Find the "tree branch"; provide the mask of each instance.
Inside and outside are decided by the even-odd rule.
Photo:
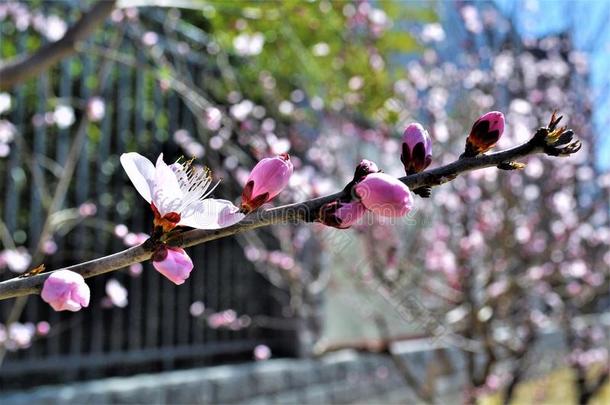
[[[49,68],[57,62],[75,52],[77,43],[84,40],[100,25],[101,25],[114,8],[116,0],[101,0],[94,5],[90,10],[83,14],[80,20],[66,31],[65,35],[60,39],[54,42],[44,45],[32,54],[27,54],[19,55],[8,61],[0,63],[0,90],[5,90],[9,89],[13,86],[39,74]]]
[[[476,157],[460,158],[450,164],[433,169],[400,178],[402,182],[412,189],[425,186],[434,187],[455,179],[459,175],[474,170],[496,166],[507,167],[505,165],[532,154],[543,153],[554,156],[566,156],[577,151],[579,147],[579,140],[572,143],[562,141],[561,149],[557,148],[557,143],[549,144],[549,137],[556,134],[552,119],[549,127],[540,128],[528,142],[506,150]],[[181,233],[169,239],[168,243],[174,246],[188,247],[270,225],[284,223],[315,222],[318,218],[320,210],[325,204],[344,196],[345,190],[338,193],[297,203],[270,209],[260,209],[251,213],[238,223],[225,228],[214,230],[192,230]],[[60,269],[74,271],[86,278],[113,271],[151,258],[152,250],[146,242],[141,245],[107,256]],[[42,285],[51,272],[47,272],[29,277],[19,277],[0,282],[0,300],[39,293]],[[558,130],[565,134],[565,127]]]

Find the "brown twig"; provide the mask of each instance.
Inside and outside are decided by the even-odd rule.
[[[54,64],[66,57],[75,52],[77,43],[84,40],[100,25],[101,25],[114,8],[116,0],[103,0],[96,3],[90,10],[83,14],[80,20],[66,31],[65,35],[61,39],[43,46],[33,53],[20,55],[0,64],[0,90],[6,90],[28,79],[36,76],[46,70]]]
[[[542,153],[555,156],[566,156],[578,150],[580,141],[562,142],[559,149],[556,144],[549,144],[549,134],[554,134],[553,119],[548,127],[540,128],[528,142],[506,150],[476,157],[462,158],[444,166],[400,178],[402,182],[412,189],[427,186],[438,186],[454,179],[459,175],[474,170],[492,167],[517,160],[533,154]],[[322,206],[343,196],[344,191],[330,195],[270,209],[260,209],[250,214],[240,222],[231,226],[216,230],[193,230],[181,233],[168,241],[175,246],[188,247],[270,225],[286,223],[312,222],[317,220]],[[145,243],[136,247],[104,257],[64,268],[78,273],[87,278],[123,268],[132,264],[150,259],[152,251]],[[0,282],[0,300],[38,293],[50,272],[26,278],[15,278]]]

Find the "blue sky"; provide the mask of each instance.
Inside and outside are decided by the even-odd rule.
[[[593,118],[599,141],[597,148],[598,164],[606,170],[610,170],[610,133],[607,129],[610,125],[610,0],[495,0],[500,10],[507,15],[513,15],[515,19],[514,23],[517,29],[522,35],[537,37],[571,30],[576,49],[587,53],[590,58],[590,84],[594,101]]]

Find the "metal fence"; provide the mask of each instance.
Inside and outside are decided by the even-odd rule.
[[[50,334],[34,341],[31,348],[8,352],[0,369],[0,389],[5,389],[72,380],[246,359],[250,359],[256,344],[265,343],[278,353],[289,353],[294,333],[289,328],[281,332],[250,327],[235,331],[210,328],[204,319],[195,317],[188,311],[192,303],[200,300],[212,310],[234,309],[238,315],[280,316],[279,294],[245,259],[242,249],[234,239],[226,238],[188,250],[195,264],[195,270],[183,286],[175,286],[161,276],[146,262],[142,276],[133,276],[126,270],[88,280],[93,295],[90,307],[78,313],[56,313],[36,295],[28,299],[21,322],[47,320],[51,326]],[[122,250],[126,246],[113,232],[115,224],[125,224],[132,232],[150,232],[152,217],[149,208],[132,187],[120,166],[118,158],[121,152],[136,150],[152,159],[162,152],[174,159],[183,153],[171,138],[177,129],[184,129],[196,135],[195,117],[176,93],[162,90],[148,70],[112,64],[110,77],[101,94],[106,101],[106,113],[101,123],[90,125],[63,208],[78,207],[87,202],[96,203],[97,211],[94,216],[69,220],[56,233],[57,252],[44,258],[47,268],[52,269]],[[38,78],[12,90],[13,109],[7,117],[15,126],[17,134],[8,157],[0,159],[0,217],[16,243],[34,250],[44,222],[46,210],[66,160],[83,108],[75,108],[76,123],[67,129],[43,124],[51,106],[59,99],[78,105],[90,97],[102,59],[92,54],[82,53],[63,62]],[[5,19],[0,28],[1,42],[9,41],[18,53],[27,51],[41,36],[30,30],[19,32]],[[115,278],[127,288],[129,305],[123,308],[103,306],[101,301],[109,278]],[[124,40],[119,51],[142,61],[143,56],[136,43]],[[239,189],[229,181],[221,186],[223,196],[238,196]],[[0,302],[2,322],[6,321],[14,303]],[[93,40],[107,40],[115,28],[108,27]],[[191,69],[202,79],[201,66],[193,65]],[[3,59],[7,57],[7,46],[1,46]],[[6,271],[0,278],[5,279],[15,275]],[[70,3],[61,3],[67,14]],[[55,4],[44,3],[48,7],[60,7]]]

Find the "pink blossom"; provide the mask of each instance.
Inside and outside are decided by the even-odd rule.
[[[249,212],[271,200],[283,190],[287,185],[293,172],[293,165],[288,154],[283,154],[275,157],[262,159],[252,170],[248,178],[242,194],[242,211]]]
[[[95,122],[99,122],[104,118],[106,110],[105,103],[103,99],[99,97],[93,97],[87,101],[87,115],[90,121]]]
[[[173,282],[177,285],[183,284],[190,274],[193,269],[193,262],[183,249],[175,247],[168,247],[164,246],[153,255],[153,265],[157,271]]]
[[[45,321],[41,321],[36,324],[36,333],[40,336],[47,336],[50,331],[51,327],[49,323]]]
[[[123,238],[127,235],[129,231],[126,225],[122,224],[119,224],[115,226],[114,231],[115,235],[121,238]]]
[[[9,326],[8,331],[7,341],[4,345],[10,350],[23,349],[31,346],[32,340],[36,332],[36,328],[34,324],[29,322],[25,323],[14,322]]]
[[[128,303],[128,294],[127,290],[118,280],[114,279],[109,279],[106,284],[105,289],[107,296],[112,304],[117,307],[122,308],[126,307]]]
[[[124,236],[123,241],[126,246],[130,246],[130,247],[139,245],[143,243],[148,239],[151,237],[148,234],[144,233],[130,233],[132,232],[128,233]]]
[[[141,263],[135,263],[129,266],[129,273],[132,277],[136,277],[142,274],[143,270],[143,267]]]
[[[94,203],[88,202],[81,204],[78,209],[79,214],[83,217],[89,217],[95,215],[97,211],[97,207]]]
[[[205,119],[206,125],[210,131],[215,131],[220,129],[222,121],[222,112],[218,109],[214,107],[210,107],[205,110]]]
[[[192,316],[197,317],[201,316],[204,314],[205,310],[205,306],[203,302],[201,301],[196,301],[191,304],[190,308],[190,312]]]
[[[147,46],[152,46],[156,44],[157,44],[159,38],[157,33],[156,35],[156,33],[152,31],[147,31],[142,37],[142,43]]]
[[[81,275],[68,270],[60,270],[50,274],[50,276],[45,280],[41,294],[41,298],[46,302],[50,304],[53,309],[57,311],[61,311],[66,310],[75,312],[89,305],[90,297],[90,290]]]
[[[12,142],[14,138],[17,131],[16,127],[10,122],[6,120],[0,120],[0,143],[5,144]]]
[[[431,153],[432,149],[432,140],[428,133],[420,123],[411,123],[405,130],[402,139],[402,149],[401,160],[408,175],[421,172],[431,163],[432,157]]]
[[[576,296],[580,294],[582,290],[582,285],[576,281],[572,281],[567,284],[566,289],[567,293],[571,296]]]
[[[493,390],[497,390],[501,385],[501,380],[498,375],[492,374],[491,374],[487,376],[487,378],[485,384],[489,389]]]
[[[493,148],[503,134],[505,123],[504,115],[500,112],[496,111],[492,111],[483,115],[474,123],[466,142],[466,149],[463,156],[469,157],[484,153]]]
[[[268,360],[271,356],[271,351],[269,347],[265,345],[259,345],[255,347],[254,352],[254,356],[255,360],[260,361]]]
[[[326,225],[342,229],[348,228],[358,221],[363,216],[366,211],[365,207],[360,201],[350,202],[346,202],[334,201],[323,206],[320,211],[320,221]]]
[[[18,248],[5,250],[2,252],[0,252],[0,262],[7,266],[10,271],[17,273],[22,273],[26,271],[31,262],[31,256],[28,252],[24,247],[16,247]]]
[[[237,319],[237,313],[233,310],[229,309],[216,313],[210,315],[207,320],[209,326],[215,329],[219,328],[224,327],[228,328],[234,325],[238,327],[240,325],[236,323]]]
[[[57,252],[58,247],[55,241],[51,239],[48,240],[47,240],[43,243],[43,247],[42,249],[46,256],[47,255],[51,255]]]
[[[384,173],[374,173],[367,176],[359,183],[355,187],[355,193],[365,207],[373,212],[382,216],[393,217],[403,216],[410,212],[413,206],[413,200],[409,188],[399,180],[391,176]]]
[[[380,171],[377,165],[373,162],[369,160],[363,159],[356,168],[354,175],[353,181],[358,182],[363,179],[366,175],[379,172]]]
[[[147,159],[137,153],[132,152],[122,154],[120,160],[123,167],[136,189],[146,201],[150,203],[155,217],[155,226],[163,227],[164,231],[168,231],[177,226],[185,226],[202,229],[216,229],[228,226],[240,221],[244,216],[230,201],[208,198],[217,185],[212,186],[212,179],[209,169],[197,169],[189,164],[174,163],[170,167],[164,162],[162,153],[158,158],[155,166]]]
[[[496,298],[501,295],[507,291],[509,286],[507,281],[505,280],[502,280],[491,283],[487,288],[487,291],[491,298]]]
[[[217,329],[225,325],[225,321],[224,320],[220,314],[211,314],[207,319],[208,326],[213,329]]]

